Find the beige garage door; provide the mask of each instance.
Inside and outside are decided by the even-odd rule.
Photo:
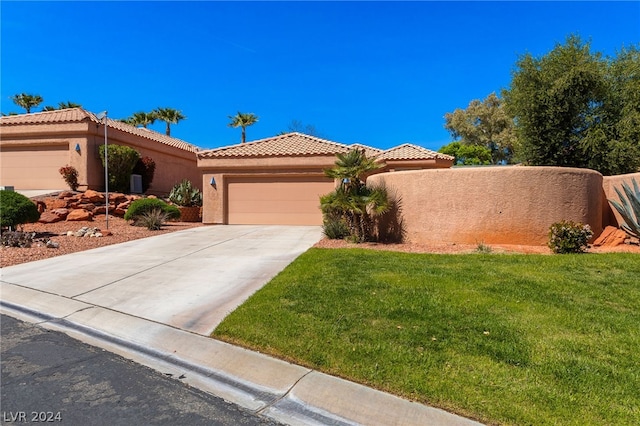
[[[65,189],[67,186],[59,172],[60,167],[67,165],[69,161],[68,148],[67,144],[58,146],[34,147],[2,147],[0,154],[0,178],[1,186],[13,186],[17,189]]]
[[[322,216],[319,206],[319,197],[330,192],[334,189],[334,181],[321,177],[295,178],[275,177],[271,178],[233,178],[228,180],[227,189],[228,198],[227,202],[228,224],[274,224],[297,225],[322,225]]]

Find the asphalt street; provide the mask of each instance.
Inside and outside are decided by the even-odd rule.
[[[0,347],[1,371],[0,419],[2,424],[55,423],[70,425],[151,425],[178,424],[201,425],[279,425],[275,421],[254,414],[245,409],[182,383],[183,377],[175,377],[158,372],[101,349],[85,344],[59,332],[50,330],[3,315],[0,319],[1,342]]]

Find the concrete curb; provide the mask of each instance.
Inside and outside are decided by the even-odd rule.
[[[290,425],[478,425],[481,424],[435,408],[411,402],[398,397],[225,343],[211,338],[61,296],[1,282],[0,312],[7,315],[51,329],[61,331],[77,339],[117,354],[183,381],[188,384],[258,413]]]

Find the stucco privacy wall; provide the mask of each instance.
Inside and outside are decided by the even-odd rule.
[[[548,232],[550,225],[561,220],[569,220],[589,224],[597,236],[602,232],[603,177],[600,173],[586,169],[547,167],[502,166],[495,167],[425,170],[377,174],[368,178],[367,184],[384,184],[401,198],[403,219],[406,227],[408,241],[426,243],[434,242],[508,244],[545,244],[548,240]]]
[[[624,194],[622,184],[626,183],[629,187],[633,189],[633,185],[632,180],[635,178],[637,184],[640,186],[640,172],[637,173],[613,176],[605,176],[603,179],[604,198],[603,207],[603,223],[606,225],[618,226],[624,222],[619,213],[612,207],[608,201],[611,199],[619,202],[620,200],[614,189],[615,187]]]

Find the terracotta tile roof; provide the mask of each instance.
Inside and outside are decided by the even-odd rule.
[[[210,150],[206,150],[198,152],[198,158],[244,157],[273,157],[296,156],[309,156],[332,155],[349,151],[349,147],[346,145],[295,132],[255,141]]]
[[[355,149],[364,150],[367,157],[375,157],[382,153],[384,151],[380,149],[373,147],[358,143],[354,143],[354,144],[349,145],[349,149]]]
[[[436,152],[416,145],[406,143],[404,144],[387,150],[381,153],[377,158],[379,160],[414,160],[437,159],[454,160],[453,156],[448,155]]]
[[[4,116],[0,118],[0,126],[6,126],[32,124],[71,123],[86,121],[88,120],[97,123],[103,122],[97,119],[95,114],[80,108],[71,108],[69,109],[57,110],[26,114]],[[183,141],[152,130],[136,127],[107,117],[108,127],[116,129],[183,150],[196,153],[199,149],[196,146]]]

